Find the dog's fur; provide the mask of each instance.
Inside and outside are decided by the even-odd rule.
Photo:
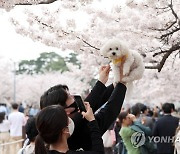
[[[119,70],[121,63],[122,59],[120,58],[124,57],[125,59],[125,61],[123,67],[123,76],[122,81],[126,83],[131,83],[135,80],[138,80],[142,78],[144,70],[144,64],[141,55],[137,52],[130,50],[120,41],[117,39],[111,39],[102,47],[100,51],[101,53],[104,57],[108,57],[113,63],[113,68],[112,68],[114,76],[114,82],[119,82],[120,80],[120,70]]]

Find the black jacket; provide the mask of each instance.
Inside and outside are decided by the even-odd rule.
[[[179,123],[179,119],[170,115],[165,115],[159,119],[158,120],[155,124],[154,128],[153,129],[153,134],[154,138],[156,136],[161,137],[159,138],[163,140],[162,141],[161,143],[157,143],[157,153],[166,154],[172,154],[174,153],[174,149],[173,142],[171,139],[174,139],[172,138],[175,134],[176,128],[177,128]],[[159,139],[154,140],[158,142]],[[169,139],[169,143],[167,143],[168,141],[168,137]],[[164,142],[163,139],[163,138],[165,138]]]
[[[92,144],[92,148],[91,151],[74,151],[70,150],[65,153],[67,154],[77,154],[75,153],[80,154],[104,154],[104,149],[103,142],[101,137],[101,133],[100,131],[96,120],[94,120],[90,122],[89,121],[87,125],[90,131],[91,135]],[[51,150],[47,153],[50,154],[65,154],[54,150]]]
[[[120,83],[119,82],[115,88],[114,89],[112,85],[107,88],[99,81],[98,81],[93,89],[90,94],[85,101],[91,102],[90,103],[90,104],[94,112],[102,105],[106,102],[106,98],[107,100],[109,95],[110,97],[107,103],[104,108],[102,108],[96,115],[95,113],[95,117],[98,123],[101,133],[102,136],[104,133],[116,119],[121,109],[125,96],[126,90],[126,86]],[[72,119],[74,121],[75,125],[75,129],[73,134],[72,135],[68,140],[69,149],[74,150],[81,148],[82,148],[86,151],[91,150],[92,146],[90,132],[88,127],[87,126],[88,121],[82,118],[82,115],[79,113],[75,113]],[[104,98],[102,97],[105,96]]]

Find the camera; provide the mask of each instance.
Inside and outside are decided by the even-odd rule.
[[[86,112],[86,109],[82,99],[80,95],[74,95],[74,98],[77,105],[81,113],[82,111]]]

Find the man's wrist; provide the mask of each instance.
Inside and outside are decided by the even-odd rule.
[[[99,79],[99,81],[105,85],[107,81],[105,80]]]
[[[126,83],[124,82],[118,81],[120,82],[115,82],[113,83],[114,87],[119,83],[124,84],[126,87]]]

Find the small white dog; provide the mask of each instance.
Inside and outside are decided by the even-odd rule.
[[[126,83],[131,84],[134,80],[138,80],[142,78],[144,70],[144,64],[141,55],[137,52],[130,50],[128,50],[126,46],[123,44],[117,39],[113,39],[111,40],[110,40],[100,49],[101,55],[105,56],[103,57],[108,57],[112,62],[113,63],[112,68],[114,76],[114,82],[116,82],[120,81],[120,71],[119,69],[122,62],[122,59],[126,59],[125,60],[123,67],[123,76],[122,81]]]

